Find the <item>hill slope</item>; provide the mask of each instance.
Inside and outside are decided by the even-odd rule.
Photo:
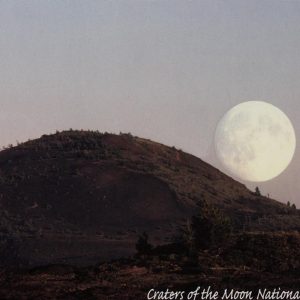
[[[200,159],[174,148],[126,134],[116,135],[82,131],[67,131],[50,135],[45,135],[40,138],[0,152],[0,184],[1,226],[0,230],[2,243],[0,256],[2,263],[23,262],[31,265],[62,262],[84,264],[134,253],[134,246],[138,234],[144,231],[148,232],[154,245],[168,242],[178,233],[178,229],[185,220],[197,211],[197,203],[204,200],[217,206],[232,218],[236,226],[252,230],[292,230],[300,228],[299,213],[274,200],[255,195],[243,185],[227,176]]]

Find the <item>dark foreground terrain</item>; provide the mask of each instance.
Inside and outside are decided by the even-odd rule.
[[[198,251],[196,255],[192,256],[185,252],[178,251],[178,246],[154,248],[149,254],[138,254],[130,259],[121,259],[89,267],[78,267],[67,265],[52,265],[23,270],[2,270],[0,278],[0,299],[138,299],[147,299],[148,292],[152,289],[156,291],[185,291],[185,296],[199,286],[223,293],[225,289],[239,291],[251,291],[255,293],[260,289],[274,290],[279,288],[286,291],[300,292],[300,260],[299,256],[300,234],[295,232],[293,233],[245,233],[233,235],[228,243],[224,243],[222,248],[212,248]],[[173,299],[175,298],[156,298],[150,299]],[[245,299],[237,297],[236,299]]]
[[[296,290],[300,285],[300,212],[293,206],[289,206],[249,190],[244,186],[198,158],[177,149],[126,134],[115,135],[105,133],[69,130],[43,137],[0,151],[0,299],[145,299],[149,289],[164,290],[169,289],[190,291],[199,285],[221,290],[227,288],[255,290],[262,288],[278,288]]]
[[[163,263],[158,267],[155,261],[154,266],[132,263],[122,263],[104,264],[96,268],[84,269],[80,270],[65,266],[55,266],[42,270],[37,270],[23,274],[16,274],[12,277],[8,279],[2,278],[0,295],[2,299],[112,299],[123,300],[127,299],[138,300],[147,299],[147,294],[153,287],[157,291],[165,291],[168,289],[174,291],[184,291],[188,292],[196,289],[197,286],[206,287],[210,286],[221,293],[225,289],[241,289],[255,291],[259,288],[265,288],[272,289],[280,287],[285,290],[296,291],[300,284],[300,279],[292,276],[284,276],[284,280],[280,274],[255,272],[251,270],[239,268],[228,268],[216,267],[205,273],[194,270],[188,274],[175,262],[169,262]]]
[[[280,288],[287,291],[299,291],[300,283],[300,261],[297,255],[300,244],[299,234],[267,236],[263,234],[256,237],[255,243],[252,234],[247,245],[247,249],[237,245],[227,249],[231,253],[222,253],[218,254],[208,251],[204,251],[199,254],[196,260],[180,255],[172,254],[140,256],[132,259],[120,260],[102,264],[92,267],[75,267],[64,265],[55,265],[37,268],[25,271],[2,272],[0,279],[0,299],[124,299],[147,299],[147,293],[152,289],[159,291],[183,291],[187,293],[194,290],[199,286],[203,288],[210,286],[212,290],[219,291],[221,295],[225,289],[244,290],[255,292],[259,289],[267,289],[271,290]],[[287,246],[286,241],[292,239],[292,247]],[[260,243],[266,243],[267,246],[256,248]],[[155,298],[159,299],[169,299],[167,298]]]

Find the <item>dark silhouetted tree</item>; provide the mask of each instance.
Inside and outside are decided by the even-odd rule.
[[[153,246],[149,243],[148,238],[149,240],[148,234],[145,232],[143,232],[143,234],[139,236],[138,240],[136,244],[136,249],[139,255],[140,254],[142,255],[146,254],[150,254],[153,248]]]
[[[261,193],[258,187],[255,188],[255,193],[257,196],[261,196]]]
[[[214,247],[219,247],[227,241],[231,234],[232,228],[230,219],[225,216],[220,210],[208,204],[205,201],[200,203],[199,204],[200,211],[199,214],[193,217],[186,227],[184,235],[187,247],[190,252],[194,252],[200,249],[206,249]]]

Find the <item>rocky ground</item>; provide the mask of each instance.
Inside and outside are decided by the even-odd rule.
[[[171,255],[167,257],[154,256],[115,261],[101,264],[97,266],[81,268],[64,265],[55,265],[23,271],[3,271],[0,280],[0,299],[116,299],[120,300],[131,299],[147,299],[147,293],[152,289],[159,291],[171,290],[176,291],[190,291],[195,290],[197,286],[206,287],[210,286],[214,290],[219,290],[221,294],[224,289],[239,289],[255,291],[261,288],[273,289],[278,288],[296,291],[300,286],[300,269],[270,272],[258,270],[254,267],[229,265],[223,266],[219,257],[203,251],[197,263],[188,258]]]

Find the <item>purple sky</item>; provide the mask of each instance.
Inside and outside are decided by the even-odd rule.
[[[28,0],[24,1],[0,1],[0,124],[1,128],[0,145],[36,138],[43,134],[70,128],[95,129],[112,132],[128,132],[181,148],[221,168],[215,157],[213,143],[214,131],[219,120],[228,109],[241,102],[252,100],[266,101],[277,106],[287,114],[292,121],[299,141],[300,117],[300,1],[211,1],[142,1],[87,1]],[[299,150],[297,149],[293,162],[283,174],[270,182],[258,184],[262,191],[284,202],[291,201],[300,206],[300,185]],[[246,183],[251,189],[256,185]]]

